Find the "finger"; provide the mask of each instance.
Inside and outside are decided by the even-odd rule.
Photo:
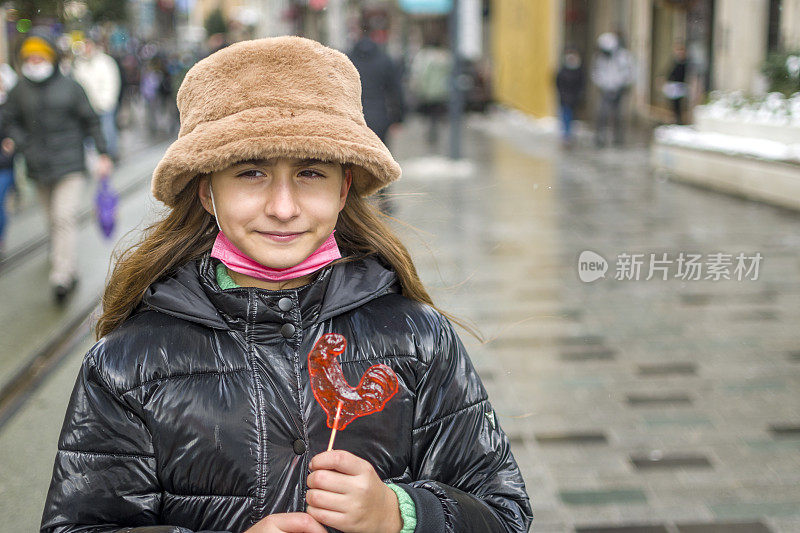
[[[353,491],[354,486],[355,476],[344,474],[331,470],[318,470],[311,473],[307,478],[307,486],[312,489],[317,489],[340,494],[346,494]]]
[[[333,450],[320,453],[313,458],[310,464],[311,470],[334,470],[341,473],[351,475],[357,475],[363,473],[367,467],[371,468],[369,463],[347,451],[341,450]]]
[[[345,513],[352,498],[346,494],[337,493],[318,489],[310,489],[306,495],[306,501],[308,505],[316,508]]]
[[[341,530],[345,529],[346,519],[346,515],[342,513],[319,508],[311,506],[308,506],[306,512],[318,522],[321,524]]]
[[[285,513],[279,514],[271,515],[271,522],[283,533],[328,533],[325,529],[314,517],[307,513]]]

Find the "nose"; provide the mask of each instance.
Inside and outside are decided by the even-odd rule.
[[[291,180],[278,179],[270,188],[266,205],[266,214],[271,217],[283,222],[291,220],[300,214],[300,206],[298,201],[297,192]]]

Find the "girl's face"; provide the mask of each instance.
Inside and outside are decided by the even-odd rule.
[[[245,161],[204,177],[199,188],[200,199],[205,209],[213,216],[215,205],[219,224],[226,237],[248,257],[269,268],[282,269],[294,266],[302,262],[321,246],[334,229],[339,213],[344,206],[351,182],[345,179],[342,164],[309,159],[287,158],[276,158],[269,160]],[[211,196],[213,190],[213,207]]]

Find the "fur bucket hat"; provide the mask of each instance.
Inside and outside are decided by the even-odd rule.
[[[293,35],[240,42],[220,50],[195,64],[187,73],[176,96],[181,125],[178,138],[168,149],[154,171],[151,190],[155,198],[173,207],[178,194],[195,176],[224,169],[239,161],[280,157],[310,158],[353,164],[353,188],[364,197],[400,178],[401,169],[387,148],[374,132],[367,127],[362,110],[360,77],[355,67],[344,54],[312,40]]]

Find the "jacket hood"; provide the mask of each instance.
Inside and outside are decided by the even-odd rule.
[[[248,317],[251,298],[274,301],[282,297],[289,297],[298,300],[304,326],[319,322],[353,309],[386,294],[400,292],[396,274],[371,257],[342,262],[324,268],[312,283],[298,288],[275,291],[246,287],[223,290],[217,285],[215,269],[218,262],[207,253],[202,258],[184,264],[169,278],[154,283],[147,289],[139,310],[151,309],[212,328],[225,330],[234,329],[237,323],[242,323],[253,317]],[[263,314],[255,317],[256,321],[269,321],[275,317],[266,304]]]

